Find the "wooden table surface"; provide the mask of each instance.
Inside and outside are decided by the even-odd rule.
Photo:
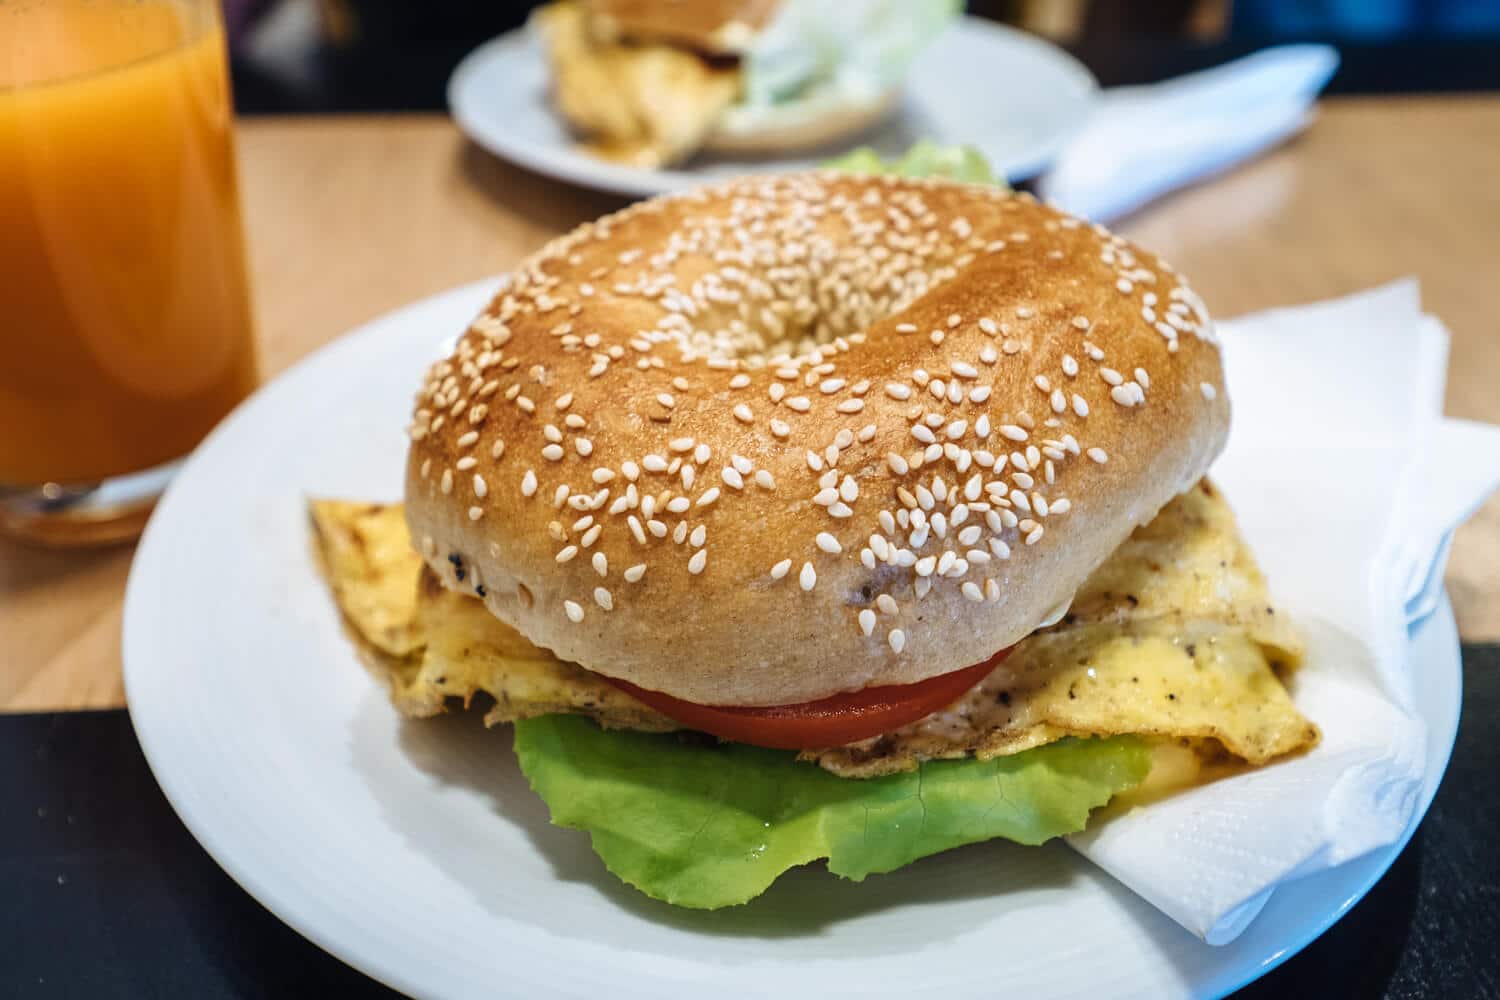
[[[1409,274],[1421,279],[1426,307],[1453,330],[1447,409],[1450,415],[1500,422],[1500,282],[1493,277],[1500,227],[1500,97],[1329,100],[1311,131],[1279,150],[1208,183],[1168,197],[1117,227],[1181,267],[1218,316],[1336,296]],[[425,116],[246,119],[239,128],[242,184],[265,375],[271,376],[351,327],[414,299],[506,270],[550,236],[622,204],[617,198],[572,189],[503,165],[466,142],[445,117]],[[0,711],[117,707],[124,703],[119,650],[122,592],[132,553],[129,546],[84,553],[50,552],[0,540]],[[1500,641],[1500,501],[1492,500],[1459,534],[1447,578],[1462,634],[1467,641]]]

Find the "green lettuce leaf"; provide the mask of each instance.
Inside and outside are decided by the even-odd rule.
[[[553,824],[590,832],[594,849],[612,873],[653,898],[684,907],[711,909],[743,903],[762,893],[786,869],[826,858],[830,872],[856,881],[957,846],[997,838],[1033,845],[1084,828],[1091,810],[1142,781],[1150,767],[1150,749],[1135,737],[1068,739],[1014,755],[987,760],[933,761],[913,772],[872,779],[842,779],[789,753],[730,743],[708,744],[684,741],[679,735],[602,730],[583,717],[555,715],[515,723],[515,748],[524,774],[550,808]]]
[[[1004,186],[1003,180],[997,179],[983,154],[971,146],[941,146],[929,140],[920,140],[898,159],[887,161],[869,147],[861,147],[825,162],[824,166],[859,173],[887,173],[911,177],[943,177],[963,182]]]

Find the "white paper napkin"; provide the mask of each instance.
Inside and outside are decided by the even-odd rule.
[[[1398,839],[1411,819],[1426,768],[1424,724],[1409,711],[1413,672],[1407,657],[1408,624],[1436,606],[1450,533],[1500,484],[1500,428],[1441,417],[1448,335],[1437,320],[1421,315],[1417,284],[1408,280],[1336,301],[1249,316],[1220,324],[1235,422],[1229,445],[1212,472],[1236,511],[1279,605],[1290,611],[1308,643],[1307,661],[1291,682],[1295,702],[1324,731],[1321,745],[1303,756],[1178,794],[1069,838],[1075,848],[1211,945],[1231,942],[1255,918],[1276,886],[1349,860]]]
[[[1331,46],[1291,45],[1269,49],[1216,68],[1148,86],[1108,89],[1081,133],[1066,148],[1039,184],[1040,195],[1070,212],[1106,223],[1173,189],[1217,173],[1276,144],[1303,128],[1311,119],[1311,104],[1338,67],[1339,57]]]

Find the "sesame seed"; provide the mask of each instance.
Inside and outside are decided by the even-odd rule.
[[[807,412],[811,407],[811,402],[807,397],[801,396],[788,398],[785,402],[787,406],[797,412]]]
[[[689,560],[687,568],[690,574],[695,575],[701,574],[706,566],[707,552],[707,548],[699,548],[692,556]]]
[[[743,403],[739,403],[732,410],[734,417],[744,423],[751,423],[753,420],[753,414],[749,407]]]
[[[1135,383],[1114,386],[1111,390],[1111,397],[1116,403],[1128,408],[1133,406],[1137,403]]]
[[[624,579],[628,582],[633,583],[638,582],[644,576],[647,566],[643,563],[639,563],[627,568],[622,574]]]
[[[978,322],[979,328],[986,334],[992,337],[998,333],[998,329],[994,320],[989,317],[983,317]]]
[[[1202,382],[1199,387],[1204,400],[1213,401],[1217,395],[1217,390],[1215,386],[1207,382]]]
[[[726,484],[737,490],[743,489],[744,483],[743,478],[739,471],[732,467],[726,466],[721,471],[721,477]]]
[[[835,554],[842,552],[842,547],[838,540],[831,534],[825,531],[818,533],[815,539],[816,544],[819,549],[826,553]]]
[[[865,636],[869,636],[873,633],[877,620],[875,612],[867,608],[861,610],[858,615],[859,626],[862,632]]]
[[[1136,367],[1134,370],[1135,381],[1139,384],[1142,389],[1149,389],[1150,385],[1150,379],[1148,374],[1142,367]]]
[[[707,463],[712,453],[711,447],[705,443],[700,443],[695,448],[693,454],[694,461],[701,465]]]
[[[571,600],[564,600],[564,606],[565,614],[569,620],[575,623],[581,623],[584,619],[584,610],[579,604]]]
[[[599,607],[606,611],[612,610],[613,606],[613,602],[611,592],[603,587],[596,587],[593,592],[594,600]]]
[[[528,469],[523,476],[521,484],[521,491],[523,496],[528,498],[534,495],[537,490],[537,478],[533,470]]]
[[[669,444],[669,450],[680,453],[691,451],[695,445],[695,440],[690,437],[680,437],[672,440]]]
[[[799,575],[799,585],[804,592],[808,592],[812,590],[816,583],[816,573],[813,566],[810,562],[804,562]]]
[[[1093,461],[1099,464],[1105,464],[1108,459],[1107,453],[1102,448],[1096,447],[1091,447],[1086,452],[1087,456]]]
[[[641,464],[648,472],[659,473],[666,471],[668,467],[668,463],[662,456],[654,454],[648,454],[642,458]]]
[[[954,375],[963,378],[977,378],[978,372],[974,366],[962,361],[954,361],[951,366],[951,370]]]
[[[691,501],[686,496],[677,496],[668,501],[665,506],[670,513],[679,514],[686,512],[691,506]]]
[[[904,632],[900,628],[890,630],[887,637],[889,645],[893,652],[899,654],[904,650],[906,643],[906,637]]]
[[[790,433],[790,425],[779,419],[774,418],[770,421],[770,425],[773,435],[779,438],[786,438]]]

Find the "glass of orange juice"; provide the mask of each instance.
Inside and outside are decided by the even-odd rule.
[[[256,365],[236,178],[225,38],[216,0],[0,0],[0,532],[56,543],[84,543],[129,537],[137,532],[176,464],[256,384]]]

